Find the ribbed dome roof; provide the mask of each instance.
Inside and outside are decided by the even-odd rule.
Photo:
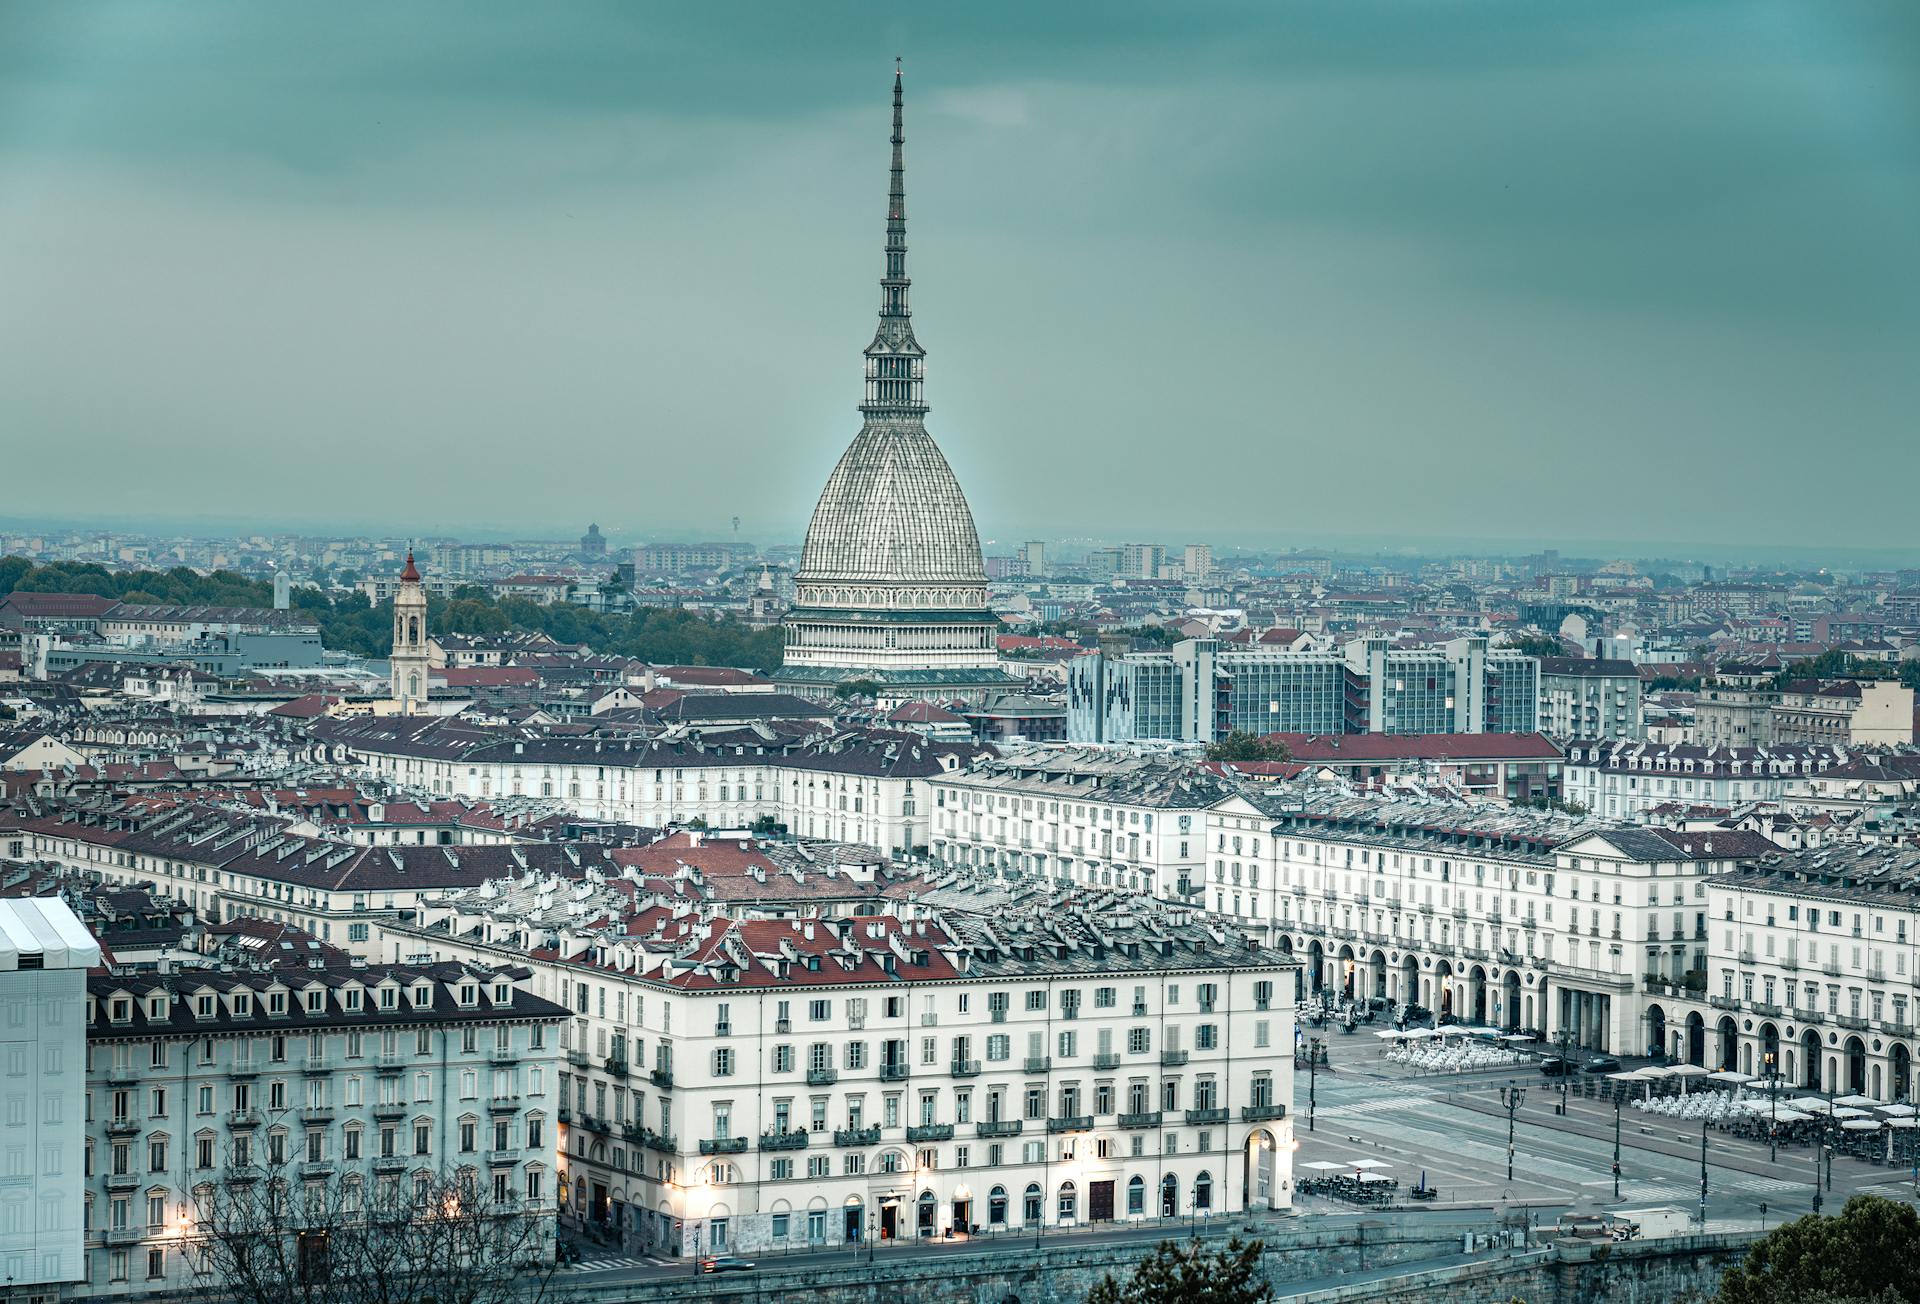
[[[796,579],[801,582],[850,580],[899,584],[985,584],[985,573],[975,523],[961,488],[936,444],[917,419],[900,421],[868,421],[840,459],[819,498],[809,526]]]

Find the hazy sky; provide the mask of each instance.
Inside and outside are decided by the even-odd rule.
[[[222,3],[0,2],[0,511],[366,525],[389,533],[582,527],[593,518],[623,541],[657,535],[795,536],[857,420],[859,360],[878,305],[892,56],[907,60],[909,260],[918,335],[929,350],[930,422],[991,538],[1029,533],[1272,541],[1377,534],[1914,546],[1920,399],[1920,4],[1764,0],[1406,0],[1174,5],[956,4]]]

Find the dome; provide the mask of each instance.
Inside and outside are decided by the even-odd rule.
[[[869,421],[839,460],[820,496],[810,522],[796,580],[805,583],[861,582],[894,585],[983,585],[986,579],[975,523],[962,490],[938,447],[917,419],[909,421]]]

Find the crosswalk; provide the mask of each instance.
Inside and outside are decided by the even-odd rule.
[[[637,1255],[584,1258],[578,1262],[560,1267],[557,1271],[567,1273],[581,1273],[640,1268],[647,1266],[660,1266],[665,1262],[659,1259]]]
[[[1422,1095],[1402,1094],[1358,1101],[1316,1110],[1318,1115],[1333,1118],[1376,1114],[1423,1108],[1431,1103],[1430,1097]]]

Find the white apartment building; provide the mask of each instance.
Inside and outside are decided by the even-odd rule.
[[[1642,685],[1637,665],[1630,661],[1613,659],[1546,657],[1541,660],[1538,730],[1558,740],[1581,739],[1634,740],[1643,736]]]
[[[1642,820],[1653,808],[1673,803],[1727,808],[1756,801],[1787,802],[1807,794],[1811,777],[1848,761],[1847,749],[1823,744],[1780,744],[1764,747],[1704,746],[1581,739],[1568,744],[1564,772],[1564,799],[1606,819]]]
[[[1103,894],[1014,891],[949,875],[872,914],[841,918],[731,919],[637,902],[590,930],[577,923],[610,903],[596,894],[575,911],[532,884],[451,898],[420,929],[388,925],[381,944],[454,958],[530,954],[540,988],[571,1011],[562,1081],[567,1215],[617,1232],[627,1247],[668,1254],[751,1252],[958,1233],[1035,1235],[1056,1227],[1221,1215],[1291,1203],[1292,965],[1194,912]]]
[[[936,863],[991,871],[1006,876],[1137,892],[1168,899],[1193,899],[1204,860],[1203,841],[1207,810],[1231,791],[1223,781],[1186,760],[1109,749],[1039,748],[1010,754],[939,776],[932,784],[931,854]]]
[[[581,816],[658,829],[700,818],[714,828],[746,828],[767,815],[798,836],[859,842],[904,855],[929,844],[928,781],[964,765],[984,749],[882,731],[824,732],[812,740],[767,740],[745,729],[703,739],[690,736],[670,740],[520,737],[506,739],[459,724],[449,725],[409,717],[333,720],[315,727],[335,759],[356,761],[373,775],[445,796],[484,798],[526,795],[554,798]]]
[[[1882,1101],[1913,1100],[1920,1091],[1915,1075],[1920,974],[1920,855],[1911,846],[1836,845],[1759,855],[1708,882],[1709,949],[1705,991],[1664,1005],[1656,1019],[1669,1055],[1686,1062],[1780,1078],[1809,1090],[1866,1095]]]
[[[9,1300],[51,1301],[71,1293],[85,1275],[84,1222],[86,1102],[86,973],[100,961],[100,948],[71,910],[59,899],[0,898],[0,1093],[0,1117],[7,1119],[7,1169],[0,1181],[0,1267]]]
[[[194,1248],[205,1192],[225,1182],[340,1183],[370,1200],[374,1184],[470,1177],[495,1206],[552,1214],[559,1184],[559,1024],[567,1012],[527,990],[527,969],[378,965],[352,969],[198,970],[89,978],[75,1027],[85,1033],[85,1092],[71,1121],[85,1133],[85,1164],[76,1163],[75,1215],[85,1225],[87,1297],[99,1298],[207,1288]]]
[[[1769,843],[1749,833],[1652,831],[1589,819],[1440,801],[1283,790],[1231,797],[1209,812],[1206,892],[1234,921],[1300,960],[1304,989],[1413,1003],[1478,1024],[1538,1031],[1550,1039],[1570,1028],[1575,1045],[1640,1054],[1652,1044],[1646,1024],[1649,995],[1699,982],[1705,966],[1707,877]]]

